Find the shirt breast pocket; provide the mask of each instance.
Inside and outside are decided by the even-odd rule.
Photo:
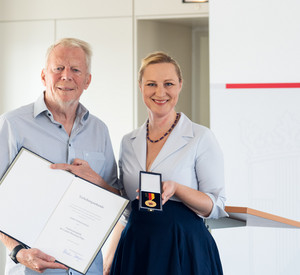
[[[84,160],[88,162],[91,168],[99,174],[104,169],[105,163],[105,157],[104,153],[100,152],[94,152],[86,151],[82,154],[84,155]]]

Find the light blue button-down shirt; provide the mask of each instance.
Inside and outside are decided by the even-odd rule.
[[[48,109],[44,101],[44,94],[42,94],[35,103],[24,106],[0,116],[0,178],[2,176],[13,159],[22,146],[23,146],[54,163],[71,163],[76,157],[87,161],[92,168],[110,185],[117,187],[117,168],[107,127],[101,120],[90,114],[84,106],[79,104],[76,117],[70,137],[61,124],[55,121],[52,114]],[[6,274],[24,274],[29,275],[38,273],[31,270],[20,264],[16,264],[7,256],[6,267]],[[87,274],[90,275],[96,274],[101,275],[103,262],[101,252],[99,252],[95,260],[91,266]],[[48,269],[43,274],[66,274],[66,270],[52,270]],[[81,274],[72,270],[68,270],[68,274]]]

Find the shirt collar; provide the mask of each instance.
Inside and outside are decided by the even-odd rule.
[[[44,93],[42,93],[39,98],[35,101],[34,106],[34,118],[35,118],[40,114],[44,112],[49,111],[44,101]]]
[[[35,118],[39,115],[45,112],[46,113],[51,113],[49,109],[47,107],[44,100],[44,91],[36,101],[35,100],[34,107],[34,118]],[[76,116],[82,124],[83,123],[88,119],[89,115],[89,112],[80,102],[77,109],[77,114]]]
[[[79,119],[81,123],[83,123],[87,120],[89,116],[89,112],[85,106],[80,103],[79,104],[77,110],[77,115],[76,115]]]

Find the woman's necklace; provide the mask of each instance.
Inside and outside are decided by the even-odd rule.
[[[160,141],[171,132],[176,125],[179,119],[181,114],[179,113],[177,113],[176,117],[174,122],[168,131],[162,136],[160,138],[156,140],[151,140],[149,136],[149,119],[147,120],[146,131],[146,136],[147,140],[151,142],[152,143],[156,143]]]

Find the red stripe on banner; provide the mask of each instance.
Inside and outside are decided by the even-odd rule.
[[[232,83],[230,84],[226,84],[226,89],[252,89],[257,88],[255,89],[262,88],[300,88],[300,83]]]

